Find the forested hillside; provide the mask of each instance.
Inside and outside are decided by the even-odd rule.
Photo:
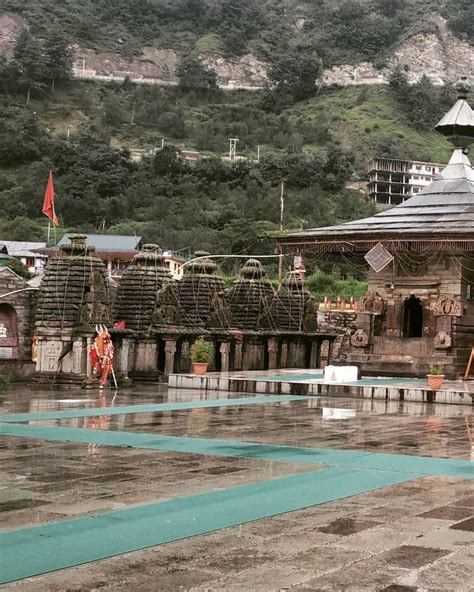
[[[279,184],[285,182],[284,227],[294,229],[339,222],[370,214],[374,209],[358,191],[347,189],[348,183],[364,179],[366,162],[373,154],[446,162],[450,145],[432,130],[436,121],[454,101],[450,87],[434,87],[427,78],[411,86],[402,68],[393,74],[389,85],[322,89],[315,84],[322,66],[343,60],[382,56],[388,46],[411,28],[424,26],[426,15],[434,8],[442,10],[457,33],[471,39],[472,3],[454,0],[444,6],[419,0],[390,0],[296,3],[272,1],[267,3],[190,0],[181,3],[143,0],[135,2],[70,0],[59,2],[4,0],[2,7],[25,16],[31,29],[20,34],[8,59],[0,59],[0,237],[7,239],[43,239],[46,227],[40,211],[48,169],[54,172],[61,229],[136,233],[169,248],[202,248],[223,253],[270,251],[273,244],[264,237],[279,227]],[[164,88],[123,83],[100,83],[71,80],[72,57],[69,44],[76,41],[93,47],[133,53],[145,44],[178,48],[183,54],[177,88]],[[271,86],[259,92],[225,92],[216,88],[215,77],[193,54],[208,38],[225,52],[250,51],[271,61]],[[238,152],[242,159],[232,164],[223,160],[230,136],[239,138]],[[198,149],[205,158],[189,164],[176,156],[180,149]],[[131,158],[140,149],[142,159]],[[156,150],[164,139],[165,149]]]
[[[175,49],[185,55],[194,52],[214,51],[223,55],[238,55],[248,51],[272,63],[290,51],[316,52],[326,67],[339,63],[353,63],[360,59],[382,59],[388,49],[407,35],[422,31],[432,31],[431,14],[435,11],[447,18],[450,29],[462,38],[474,41],[474,14],[471,0],[310,0],[298,2],[294,0],[267,0],[260,2],[248,0],[133,0],[65,0],[56,3],[46,0],[3,0],[1,8],[21,15],[27,20],[34,34],[45,37],[53,26],[62,31],[73,41],[94,49],[118,51],[128,56],[138,53],[143,46]]]

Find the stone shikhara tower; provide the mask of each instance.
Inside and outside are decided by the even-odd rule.
[[[469,147],[474,141],[474,114],[466,99],[470,88],[464,78],[456,85],[460,98],[436,126],[436,130],[448,138],[454,148],[449,164],[425,189],[400,205],[369,218],[331,227],[319,228],[281,237],[280,246],[285,253],[328,254],[336,259],[359,266],[365,263],[364,258],[374,247],[378,249],[381,265],[369,270],[369,291],[360,303],[357,318],[357,329],[352,336],[347,363],[358,364],[364,372],[415,375],[426,375],[430,364],[439,364],[450,377],[463,375],[474,340],[474,171],[468,157]]]
[[[64,245],[49,262],[39,291],[34,330],[38,343],[36,370],[36,375],[40,380],[45,379],[60,383],[79,384],[92,376],[88,353],[91,346],[97,324],[111,325],[109,294],[105,265],[94,253],[94,247],[87,246],[84,235],[72,235],[70,244]]]

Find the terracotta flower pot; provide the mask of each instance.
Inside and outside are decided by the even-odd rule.
[[[194,362],[192,363],[193,369],[193,371],[195,375],[202,376],[206,374],[209,363],[202,363]]]
[[[445,376],[446,375],[432,375],[428,374],[427,377],[430,389],[433,390],[440,390],[442,386]]]

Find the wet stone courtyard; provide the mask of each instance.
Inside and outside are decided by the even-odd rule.
[[[147,385],[121,391],[55,391],[19,386],[0,393],[0,580],[6,591],[232,590],[383,591],[474,591],[474,414],[473,407],[412,402],[287,395],[271,396],[178,390]]]

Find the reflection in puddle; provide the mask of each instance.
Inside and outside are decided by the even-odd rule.
[[[344,420],[356,417],[356,411],[349,409],[336,408],[332,408],[322,407],[322,415],[323,419],[328,420]]]

